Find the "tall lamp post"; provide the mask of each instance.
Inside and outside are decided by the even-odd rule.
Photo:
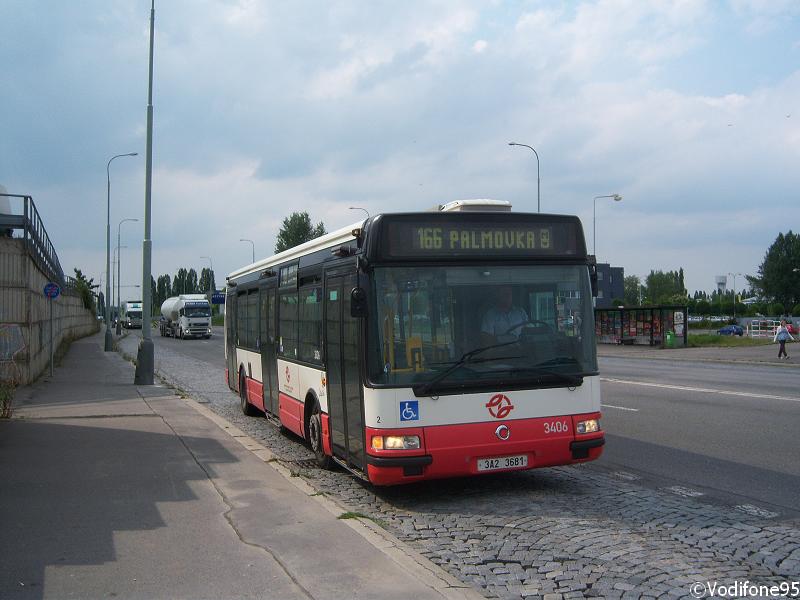
[[[113,340],[110,325],[109,301],[110,299],[110,256],[111,252],[110,247],[110,165],[113,160],[120,157],[131,156],[137,156],[136,152],[115,155],[110,158],[107,163],[107,244],[106,279],[106,325],[104,351],[113,351]]]
[[[540,201],[540,167],[538,153],[533,147],[526,144],[522,144],[513,142],[511,142],[507,145],[514,146],[520,146],[529,148],[535,154],[537,163],[537,212],[541,212]]]
[[[729,271],[728,275],[733,277],[733,318],[735,321],[736,317],[736,277],[744,275],[741,273],[730,273]]]
[[[252,261],[254,264],[255,260],[254,244],[253,240],[247,239],[241,239],[238,241],[243,242],[250,242],[252,246]]]
[[[369,212],[365,208],[361,207],[358,207],[352,206],[347,208],[350,210],[360,210],[365,212],[367,218],[371,217],[370,216]]]
[[[600,195],[594,197],[593,222],[593,253],[596,257],[596,200],[600,198],[612,198],[616,202],[622,201],[622,196],[618,194],[610,194],[608,195]]]
[[[127,249],[127,246],[116,246],[113,251],[112,263],[112,267],[111,271],[112,275],[111,290],[112,294],[111,303],[112,309],[116,307],[117,309],[117,317],[119,314],[118,306],[119,302],[119,284],[118,279],[115,283],[115,267],[118,263],[120,249],[123,248]],[[114,296],[116,291],[116,301]]]
[[[120,238],[121,224],[125,222],[138,222],[138,219],[132,218],[128,218],[119,222],[118,227],[117,263],[117,302],[119,305],[121,296],[120,293],[120,266],[121,260],[120,247]],[[116,334],[121,336],[121,322],[118,318],[116,328]]]
[[[143,302],[142,337],[138,350],[134,383],[140,385],[154,385],[154,348],[151,336],[152,298],[151,279],[151,254],[152,250],[151,229],[152,152],[153,121],[152,89],[153,85],[154,25],[154,0],[151,1],[150,28],[149,73],[148,90],[146,156],[145,200],[143,252],[142,294]]]

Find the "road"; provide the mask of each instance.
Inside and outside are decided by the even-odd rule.
[[[654,488],[675,488],[675,492],[729,505],[754,504],[768,511],[800,517],[800,505],[795,494],[800,487],[800,463],[797,459],[797,433],[800,429],[800,382],[797,370],[763,365],[752,366],[716,363],[600,357],[600,366],[603,383],[603,422],[608,441],[602,459],[592,466],[631,475],[642,484]],[[210,340],[179,340],[155,336],[157,344],[207,365],[209,372],[224,380],[223,330],[219,326]]]
[[[734,577],[776,584],[800,574],[800,518],[781,481],[791,488],[797,475],[789,459],[776,464],[769,452],[770,444],[786,444],[785,430],[797,422],[796,402],[775,417],[765,407],[763,396],[790,393],[791,375],[768,368],[740,376],[741,384],[727,384],[737,369],[718,366],[716,380],[703,371],[709,366],[628,358],[622,361],[602,360],[605,382],[605,427],[609,437],[607,457],[582,465],[425,482],[390,488],[375,488],[339,470],[318,469],[308,446],[258,417],[245,417],[225,382],[221,330],[216,328],[212,340],[178,340],[154,337],[157,375],[196,401],[204,404],[267,448],[286,469],[347,510],[362,514],[490,598],[596,597],[687,596],[691,585],[699,580],[734,582]],[[755,382],[748,390],[759,389],[759,395],[737,396],[647,385],[675,384],[680,376],[687,387],[732,390],[763,373],[776,382],[767,388]],[[122,352],[134,357],[139,337],[132,335],[118,342]],[[778,433],[760,436],[749,431],[746,424],[754,422]],[[759,476],[764,489],[778,489],[777,500],[754,488]],[[727,449],[727,439],[749,454]],[[726,489],[748,488],[735,495]]]
[[[754,502],[782,511],[796,511],[800,506],[795,492],[800,488],[800,464],[797,460],[797,432],[800,425],[800,383],[797,370],[763,365],[756,366],[604,357],[600,361],[603,384],[604,426],[608,432],[608,441],[602,463],[632,472],[655,482],[671,481],[719,500]]]

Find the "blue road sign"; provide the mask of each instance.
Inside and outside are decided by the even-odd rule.
[[[212,294],[212,304],[225,304],[225,294],[221,292],[217,291]]]
[[[52,300],[59,296],[61,291],[59,285],[53,282],[48,282],[44,287],[44,295]]]

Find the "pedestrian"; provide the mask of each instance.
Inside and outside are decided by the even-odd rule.
[[[773,341],[777,341],[779,345],[778,359],[788,359],[789,357],[786,352],[785,345],[787,340],[795,341],[789,332],[785,320],[781,320],[780,325],[776,330],[776,332]]]

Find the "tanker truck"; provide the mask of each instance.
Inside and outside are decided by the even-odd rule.
[[[189,337],[203,337],[207,339],[211,337],[211,307],[205,295],[199,294],[184,294],[166,299],[161,306],[160,332],[161,336],[169,336],[182,339]]]

